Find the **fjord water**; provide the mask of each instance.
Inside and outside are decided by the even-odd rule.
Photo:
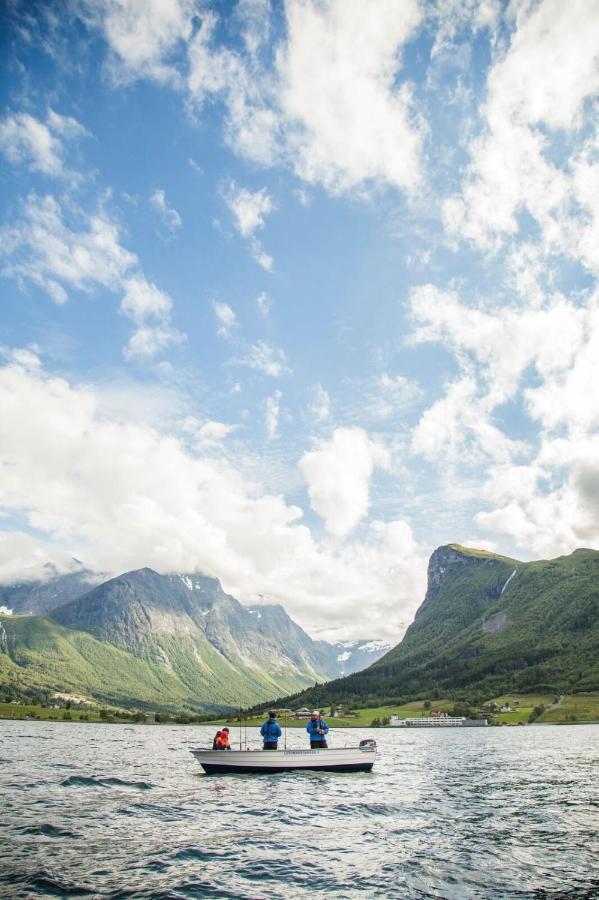
[[[208,744],[214,729],[205,727],[137,726],[1,721],[0,732],[0,897],[72,896],[162,898],[208,897],[281,898],[316,896],[426,898],[599,897],[599,725],[431,730],[333,730],[334,746],[356,745],[360,738],[375,734],[382,755],[372,773],[204,776],[187,747]],[[305,733],[289,730],[288,746],[305,747]]]

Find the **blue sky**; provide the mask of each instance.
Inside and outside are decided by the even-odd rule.
[[[60,6],[14,1],[3,4],[0,141],[1,403],[0,579],[34,578],[48,559],[64,570],[74,555],[96,571],[114,573],[148,564],[161,571],[204,571],[245,601],[281,602],[311,633],[330,637],[399,639],[423,597],[428,556],[438,544],[456,541],[523,558],[554,556],[599,543],[599,309],[599,137],[597,129],[599,6],[596,0],[531,2],[354,0],[217,3],[188,0],[89,0]]]

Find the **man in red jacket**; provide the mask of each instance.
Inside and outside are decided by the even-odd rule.
[[[224,727],[216,738],[215,742],[217,750],[232,750],[229,742],[229,731],[228,727]]]

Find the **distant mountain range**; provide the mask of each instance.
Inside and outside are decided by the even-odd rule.
[[[275,695],[291,692],[368,665],[389,648],[377,640],[334,644],[313,640],[279,605],[245,606],[223,591],[218,580],[197,575],[179,574],[162,575],[146,568],[94,584],[99,578],[80,565],[65,576],[49,569],[47,580],[0,587],[0,604],[13,614],[0,616],[0,686],[5,693],[62,691],[122,705],[205,711],[246,706]]]
[[[579,692],[599,690],[599,551],[580,548],[570,555],[547,561],[526,562],[452,544],[438,548],[431,556],[428,569],[428,590],[413,622],[400,643],[365,670],[287,698],[282,702],[314,706],[334,703],[376,705],[381,702],[445,696],[496,696],[506,692]]]

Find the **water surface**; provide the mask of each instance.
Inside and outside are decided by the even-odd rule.
[[[331,897],[466,898],[599,898],[599,726],[544,726],[520,728],[425,730],[334,730],[331,745],[349,746],[374,733],[383,754],[372,773],[204,776],[187,748],[208,743],[213,728],[0,721],[0,896],[11,898],[52,897],[173,898],[202,897],[257,898]],[[288,746],[305,747],[307,738],[300,730],[289,730]]]

